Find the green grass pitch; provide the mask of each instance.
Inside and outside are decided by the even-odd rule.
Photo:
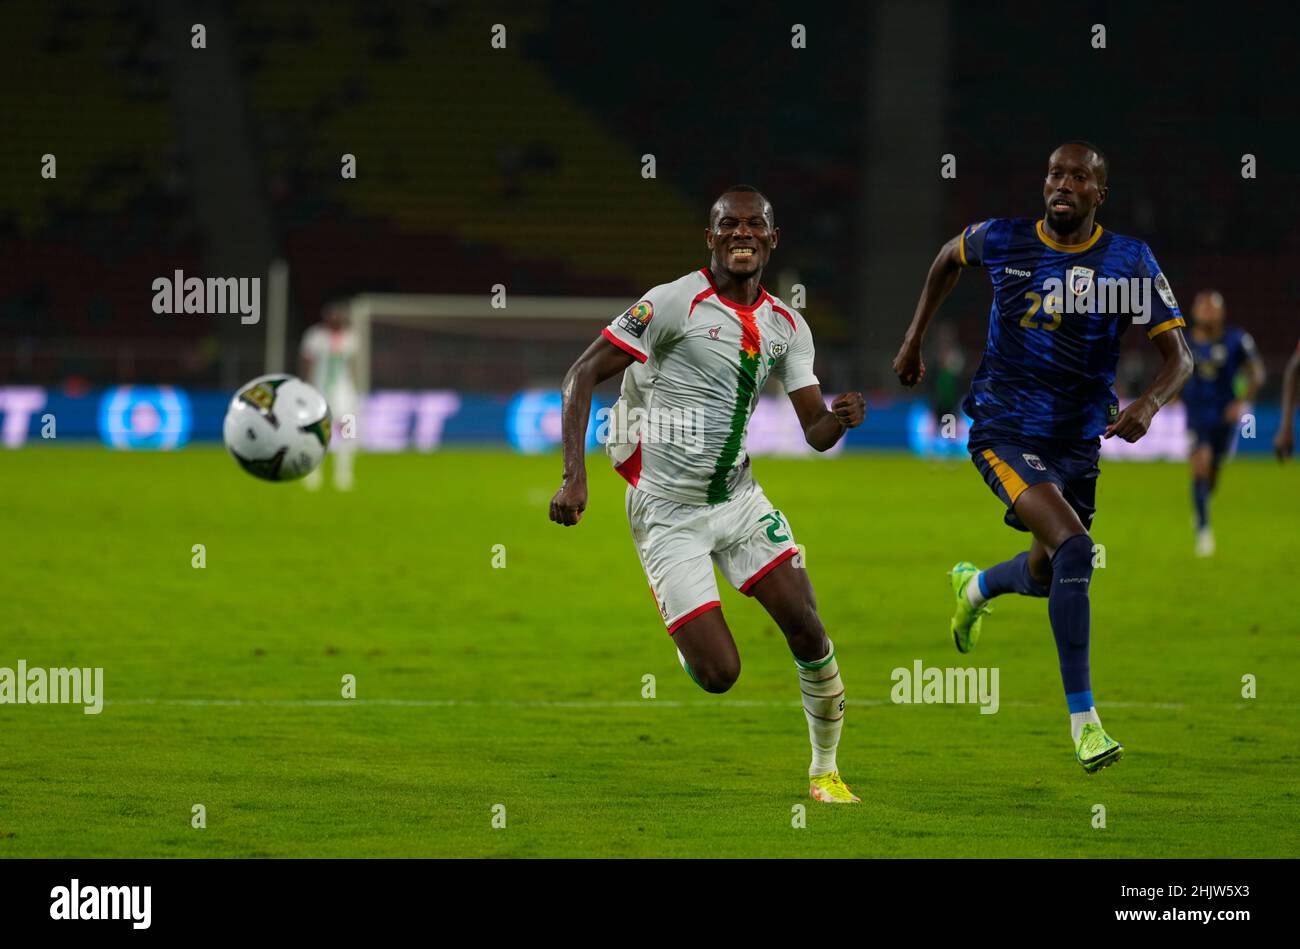
[[[949,638],[950,593],[945,572],[959,558],[985,566],[1023,548],[1024,538],[1001,525],[1002,508],[969,464],[877,455],[755,462],[758,480],[794,525],[851,698],[839,758],[844,776],[865,801],[855,808],[823,806],[807,800],[808,743],[794,667],[781,636],[756,603],[724,588],[723,605],[742,652],[743,675],[727,696],[706,696],[681,672],[632,550],[619,481],[599,454],[590,459],[592,499],[582,524],[564,531],[545,518],[560,460],[493,452],[361,457],[352,495],[255,482],[216,447],[156,455],[60,445],[4,454],[0,666],[103,666],[107,703],[98,717],[68,705],[0,705],[0,856],[908,856],[1237,857],[1296,856],[1300,625],[1296,581],[1300,468],[1240,460],[1227,467],[1214,510],[1220,553],[1212,561],[1195,560],[1185,467],[1103,463],[1095,537],[1107,552],[1093,585],[1093,680],[1104,723],[1128,750],[1118,766],[1088,777],[1074,761],[1045,603],[1014,597],[1000,599],[975,653],[959,658]],[[975,705],[892,705],[890,672],[920,659],[928,666],[988,666],[1000,669],[1001,710],[982,716]],[[192,805],[206,807],[206,829],[191,828]],[[357,699],[341,698],[343,676],[356,676]],[[1257,698],[1241,697],[1245,674],[1257,676]],[[792,827],[795,804],[807,805],[806,828]],[[205,544],[206,568],[192,568],[194,544]],[[656,698],[642,698],[644,675],[656,676]],[[492,827],[496,804],[505,805],[505,828]],[[1093,827],[1096,804],[1105,806],[1106,828]],[[496,544],[504,545],[506,567],[492,567]]]

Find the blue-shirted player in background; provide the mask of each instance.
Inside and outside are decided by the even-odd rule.
[[[1250,334],[1237,327],[1225,326],[1225,309],[1222,295],[1216,291],[1201,291],[1193,301],[1190,346],[1195,364],[1194,373],[1180,395],[1187,414],[1192,475],[1192,490],[1196,521],[1196,554],[1203,557],[1214,555],[1215,543],[1209,517],[1209,499],[1216,486],[1220,466],[1233,451],[1242,416],[1249,408],[1265,379],[1265,368]],[[1244,392],[1239,398],[1236,389],[1238,374],[1244,370],[1247,374]]]
[[[983,267],[995,288],[986,349],[963,407],[972,420],[968,445],[975,465],[1008,508],[1005,523],[1034,537],[1029,550],[983,572],[963,561],[950,572],[958,608],[950,626],[959,652],[974,648],[990,598],[1009,592],[1046,598],[1066,697],[1077,761],[1090,773],[1118,761],[1124,749],[1103,730],[1094,706],[1089,663],[1090,618],[1089,587],[1093,569],[1093,544],[1088,532],[1094,513],[1100,437],[1140,440],[1158,409],[1176,396],[1193,368],[1183,332],[1170,332],[1185,325],[1172,292],[1150,249],[1142,241],[1105,231],[1093,218],[1108,194],[1106,159],[1094,145],[1075,141],[1059,146],[1050,157],[1043,193],[1046,210],[1042,219],[994,219],[971,225],[943,246],[930,268],[918,305],[893,367],[903,385],[913,386],[924,377],[921,347],[926,327],[965,267]],[[1147,390],[1121,412],[1113,388],[1121,333],[1138,322],[1161,354],[1162,365]]]
[[[1284,462],[1291,456],[1294,450],[1294,421],[1300,389],[1300,344],[1298,344],[1284,370],[1282,386],[1283,392],[1282,410],[1278,429],[1274,441],[1274,449],[1279,461]]]

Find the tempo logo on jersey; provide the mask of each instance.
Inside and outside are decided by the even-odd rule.
[[[653,307],[650,301],[644,299],[628,309],[620,318],[619,327],[633,336],[639,339],[643,334],[653,315]]]

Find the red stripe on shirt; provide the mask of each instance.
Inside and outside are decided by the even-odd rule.
[[[613,334],[607,326],[602,331],[602,335],[614,345],[631,355],[641,363],[647,362],[647,356],[636,349]]]
[[[778,306],[773,301],[772,305],[772,309],[786,318],[789,322],[793,330],[797,331],[797,326],[793,317],[792,314],[783,308]]]

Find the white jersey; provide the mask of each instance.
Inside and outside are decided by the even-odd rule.
[[[307,381],[325,396],[329,402],[355,401],[355,387],[352,370],[357,351],[356,333],[350,328],[334,330],[323,324],[315,324],[307,330],[301,341],[300,352],[303,357],[311,360],[311,378]]]
[[[717,504],[733,498],[752,481],[745,441],[748,423],[768,377],[775,373],[787,393],[819,383],[813,372],[814,347],[809,328],[802,316],[760,288],[758,301],[748,307],[720,297],[707,268],[654,288],[602,331],[605,338],[638,360],[623,373],[621,396],[609,421],[606,448],[617,470],[631,485],[652,495],[689,504]]]

